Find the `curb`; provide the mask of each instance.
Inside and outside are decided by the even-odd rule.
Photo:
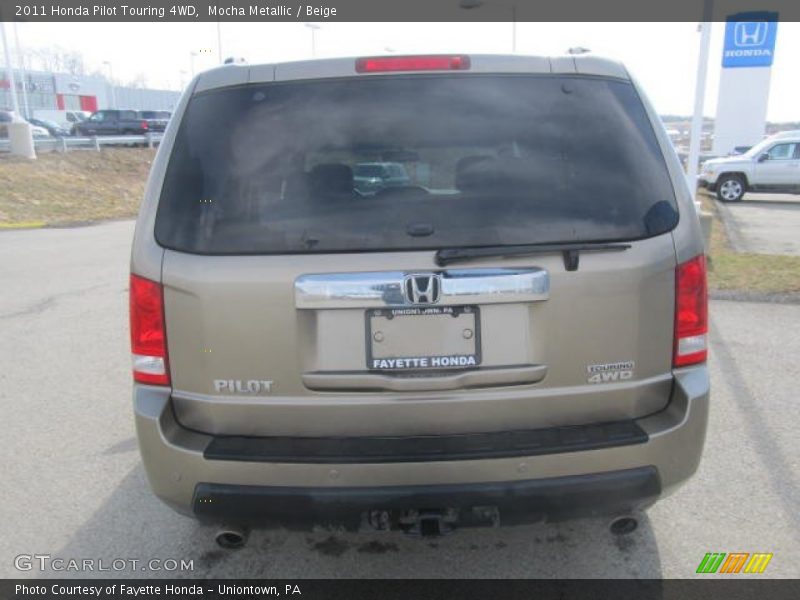
[[[0,223],[0,231],[4,231],[8,230],[11,231],[15,230],[36,229],[47,227],[47,223],[40,221],[28,221],[30,222],[8,223]]]
[[[740,229],[730,209],[726,204],[719,201],[714,197],[711,197],[711,203],[714,211],[724,228],[732,251],[739,253],[745,253],[747,252]]]
[[[788,304],[800,304],[800,292],[759,292],[743,290],[710,290],[709,295],[710,300],[732,301],[761,303]]]
[[[0,235],[4,231],[33,230],[36,229],[71,229],[89,227],[118,222],[131,221],[136,222],[137,216],[123,216],[104,219],[73,221],[57,221],[49,223],[41,221],[35,221],[10,224],[0,223]]]

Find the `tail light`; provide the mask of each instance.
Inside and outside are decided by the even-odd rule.
[[[160,385],[170,385],[168,367],[162,285],[135,275],[130,276],[130,321],[133,375],[136,382]]]
[[[707,341],[708,323],[706,273],[706,261],[704,255],[699,255],[677,266],[676,271],[676,292],[673,366],[679,367],[704,362],[707,357]]]
[[[149,129],[149,127],[148,122],[143,120],[141,123],[141,128],[144,129]]]
[[[373,72],[416,71],[425,71],[436,70],[440,71],[457,70],[470,70],[470,58],[465,55],[429,55],[427,56],[388,56],[361,58],[356,60],[356,72],[360,73]]]

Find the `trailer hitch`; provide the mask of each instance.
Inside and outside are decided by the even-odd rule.
[[[444,509],[410,509],[401,511],[398,520],[398,524],[401,530],[408,535],[417,536],[436,536],[445,535],[453,532],[459,517],[459,511],[454,508],[448,508]]]

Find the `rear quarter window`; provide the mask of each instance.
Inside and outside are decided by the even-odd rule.
[[[182,251],[213,254],[390,251],[484,245],[636,240],[667,232],[677,224],[678,215],[672,184],[651,124],[631,83],[598,77],[472,74],[368,77],[303,82],[255,84],[200,93],[191,100],[184,115],[170,157],[156,219],[156,237],[161,245]],[[353,179],[380,171],[386,180],[356,186]]]

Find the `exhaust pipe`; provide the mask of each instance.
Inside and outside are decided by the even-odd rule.
[[[637,529],[638,525],[637,519],[631,516],[623,516],[613,520],[609,527],[611,533],[616,536],[628,535]]]
[[[215,534],[215,540],[218,545],[225,549],[236,550],[244,547],[249,537],[249,530],[245,528],[237,526],[224,526]]]

